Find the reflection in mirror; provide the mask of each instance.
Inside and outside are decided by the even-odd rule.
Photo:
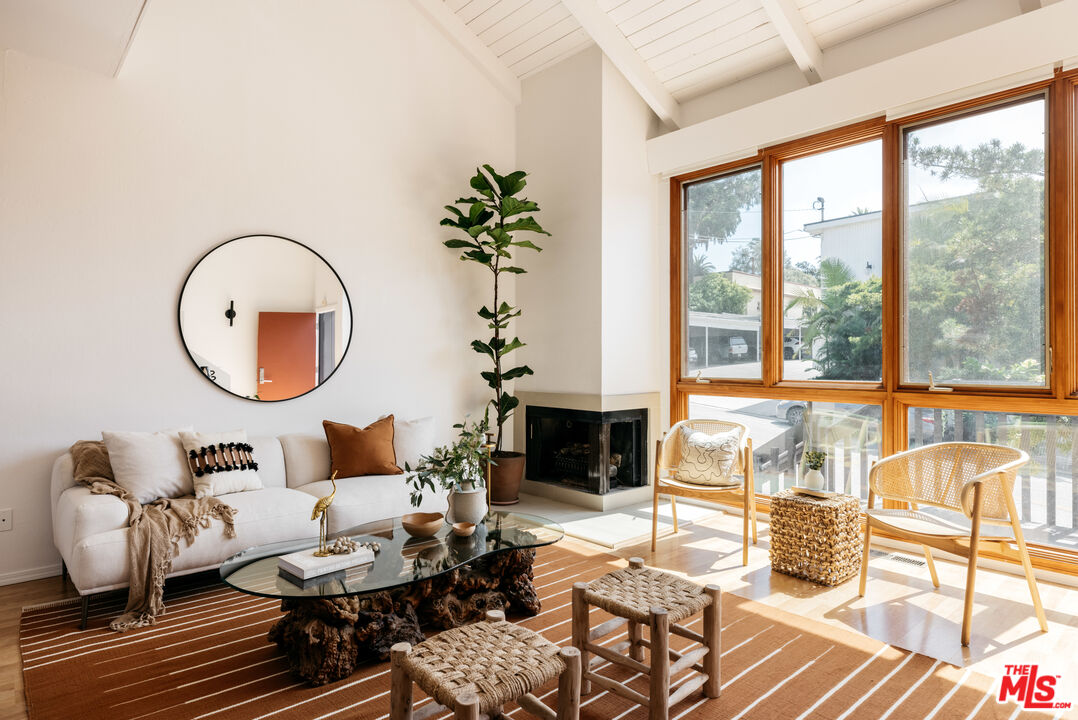
[[[208,379],[232,394],[253,400],[272,401],[291,399],[307,393],[326,381],[339,365],[350,343],[352,315],[347,293],[335,271],[322,257],[301,243],[280,236],[254,235],[233,239],[208,252],[191,271],[181,293],[178,312],[181,335],[193,362]]]

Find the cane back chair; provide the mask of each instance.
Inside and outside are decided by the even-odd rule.
[[[743,507],[743,564],[748,565],[748,551],[750,532],[753,545],[757,542],[756,514],[752,443],[747,427],[737,422],[706,419],[695,419],[677,422],[657,444],[653,499],[653,515],[651,545],[653,553],[656,548],[658,529],[658,511],[660,495],[667,495],[670,500],[674,534],[679,533],[675,498],[683,497],[714,502],[726,497],[738,499]],[[739,433],[740,441],[729,483],[722,485],[706,485],[683,482],[676,479],[676,472],[681,460],[684,443],[681,431],[682,427],[710,435],[735,430]]]
[[[1001,554],[1021,561],[1042,633],[1047,631],[1047,623],[1013,497],[1013,488],[1017,470],[1030,460],[1023,450],[983,443],[949,442],[929,445],[890,456],[876,463],[871,469],[859,593],[865,595],[870,542],[873,528],[922,544],[934,587],[940,586],[931,552],[931,547],[968,558],[961,644],[969,646],[978,547],[988,545]],[[962,513],[951,520],[919,510],[922,505]],[[876,497],[906,504],[906,508],[874,508]],[[1017,546],[1017,552],[1009,545],[1012,540]]]

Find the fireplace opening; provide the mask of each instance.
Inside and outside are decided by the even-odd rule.
[[[556,484],[596,494],[647,484],[646,461],[647,409],[600,412],[528,405],[525,409],[527,434],[526,441],[526,476],[529,480]]]

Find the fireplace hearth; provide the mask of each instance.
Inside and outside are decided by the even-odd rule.
[[[554,484],[601,495],[619,489],[642,486],[648,483],[646,467],[647,409],[598,412],[529,405],[525,408],[526,422],[526,476],[528,480]]]

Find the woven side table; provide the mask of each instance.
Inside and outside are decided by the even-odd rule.
[[[801,495],[789,490],[784,490],[772,495],[770,503],[770,561],[773,570],[824,585],[837,585],[859,572],[861,560],[862,541],[860,519],[860,501],[853,496],[840,495],[827,499]]]

